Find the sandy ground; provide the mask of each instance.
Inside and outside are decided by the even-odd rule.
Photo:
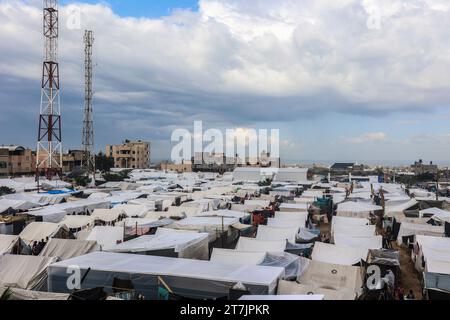
[[[399,250],[400,254],[401,271],[400,284],[404,289],[406,295],[412,289],[417,300],[422,300],[423,296],[422,290],[421,279],[422,276],[416,271],[415,267],[408,249],[403,246],[399,247],[394,241],[392,245],[395,250]]]

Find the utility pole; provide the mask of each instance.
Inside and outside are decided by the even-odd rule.
[[[84,114],[82,138],[82,142],[84,150],[82,166],[86,169],[88,177],[92,176],[93,181],[95,184],[95,164],[94,141],[93,112],[92,105],[93,97],[92,74],[93,68],[92,57],[94,37],[92,31],[86,30],[84,35],[85,51],[85,93]]]
[[[45,41],[45,54],[42,71],[41,92],[41,99],[36,161],[36,178],[39,187],[39,177],[44,173],[50,181],[55,176],[62,174],[63,165],[62,156],[61,114],[60,105],[60,82],[58,56],[58,39],[59,33],[58,0],[44,0],[43,19],[43,30]]]

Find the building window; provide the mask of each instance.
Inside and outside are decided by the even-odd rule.
[[[0,162],[0,169],[6,169],[8,166],[6,162]]]

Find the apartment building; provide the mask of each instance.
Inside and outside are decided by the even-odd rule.
[[[122,145],[106,145],[106,156],[114,159],[114,168],[131,169],[145,169],[149,168],[150,164],[150,142],[145,142],[140,140],[136,141],[125,140]]]
[[[28,149],[21,146],[0,146],[0,175],[5,176],[9,176],[31,174],[35,172],[35,156],[30,148]]]

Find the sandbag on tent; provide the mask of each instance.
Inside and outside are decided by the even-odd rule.
[[[57,237],[58,238],[67,238],[69,234],[68,228],[60,224],[45,222],[33,222],[26,226],[24,230],[18,236],[28,245],[29,245],[36,241],[40,242],[42,240],[46,240],[47,236],[49,238]]]
[[[115,245],[119,243],[123,242],[124,231],[123,227],[100,226],[96,226],[91,230],[84,230],[78,233],[77,238],[78,240],[95,241],[101,246],[103,250],[107,248]]]
[[[189,259],[208,260],[209,252],[209,248],[208,233],[180,232],[172,232],[159,228],[156,233],[153,235],[142,236],[105,249],[104,251],[122,253],[130,253],[151,255],[166,256]]]
[[[345,289],[335,290],[317,287],[313,285],[306,285],[295,282],[290,281],[280,280],[278,286],[278,295],[324,295],[324,300],[335,301],[351,301],[357,298],[356,292]]]
[[[288,241],[294,243],[296,242],[296,237],[299,230],[299,227],[284,228],[272,227],[260,225],[258,227],[257,235],[256,239],[260,240],[273,241],[280,241],[278,240]]]
[[[70,294],[65,294],[42,292],[38,291],[26,290],[15,288],[8,288],[4,287],[0,289],[0,300],[21,301],[62,301],[69,300]]]
[[[355,292],[358,296],[361,292],[362,286],[362,279],[361,268],[359,267],[329,264],[316,261],[311,261],[308,267],[297,280],[300,284],[308,285],[312,285],[316,287],[335,290],[345,290]]]
[[[11,254],[14,247],[15,246],[16,246],[19,240],[19,238],[18,236],[10,235],[6,235],[0,234],[0,256],[6,254]]]
[[[240,237],[235,250],[245,252],[281,252],[285,251],[287,242],[285,240],[271,241],[260,240],[251,238]]]
[[[99,250],[100,248],[95,241],[91,241],[58,239],[51,239],[46,245],[42,251],[38,256],[49,257],[56,257],[60,260],[65,260],[79,256],[92,252]]]
[[[399,232],[397,237],[397,241],[398,245],[401,245],[404,237],[408,237],[420,235],[432,236],[439,237],[443,237],[445,233],[444,226],[434,226],[427,224],[422,224],[406,223],[401,223]]]
[[[101,252],[96,252],[83,256],[52,264],[49,269],[49,291],[68,293],[66,282],[70,276],[67,272],[67,267],[74,265],[79,266],[83,275],[90,269],[81,285],[82,289],[95,288],[100,283],[110,292],[114,279],[110,274],[115,274],[125,279],[132,279],[134,287],[137,293],[142,295],[147,299],[156,299],[158,295],[158,277],[163,278],[164,282],[173,290],[174,294],[187,298],[200,299],[213,299],[227,297],[231,288],[239,283],[243,284],[251,294],[261,295],[274,294],[279,280],[284,274],[284,268],[265,267],[248,265],[240,266],[218,264],[207,261],[128,254]]]
[[[346,226],[340,225],[342,226],[335,227],[333,231],[332,232],[333,236],[335,234],[341,234],[349,236],[360,237],[375,236],[376,232],[376,226],[374,225],[362,226]]]
[[[52,263],[56,262],[56,258],[30,256],[12,255],[4,255],[0,257],[0,284],[1,286],[32,290],[46,289],[47,279],[47,267]]]
[[[226,249],[222,249],[214,248],[211,256],[210,261],[216,263],[220,264],[243,265],[257,265],[261,264],[264,260],[266,253],[262,252],[246,252]]]
[[[361,263],[361,260],[366,260],[368,253],[368,249],[363,247],[354,247],[334,245],[317,242],[314,247],[312,254],[312,260],[325,263],[340,265],[353,266]]]
[[[338,245],[354,247],[363,247],[368,249],[381,249],[383,246],[383,236],[377,236],[359,237],[351,236],[339,233],[335,233],[333,237],[334,237],[334,244]]]

